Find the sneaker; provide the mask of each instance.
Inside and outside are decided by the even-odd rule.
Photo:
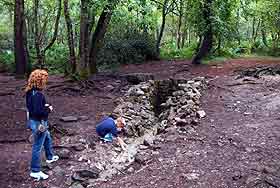
[[[39,172],[31,172],[30,175],[31,177],[36,179],[38,182],[40,179],[44,180],[48,179],[49,176],[41,171]]]
[[[112,133],[109,133],[105,135],[103,139],[105,142],[112,142],[113,140],[113,138]]]
[[[46,163],[50,163],[49,164],[54,162],[58,160],[59,158],[60,157],[56,155],[54,156],[53,156],[51,160],[46,160]]]

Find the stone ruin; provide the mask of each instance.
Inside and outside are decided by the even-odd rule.
[[[200,119],[206,115],[204,111],[200,109],[200,104],[201,92],[205,89],[207,84],[205,78],[201,77],[191,80],[178,79],[160,80],[150,80],[133,86],[127,91],[125,95],[118,100],[118,104],[112,114],[123,116],[126,120],[127,136],[124,141],[128,144],[127,150],[123,151],[119,148],[111,144],[97,144],[94,150],[86,149],[76,157],[86,162],[72,169],[75,172],[72,176],[73,182],[71,188],[76,188],[80,181],[76,181],[77,172],[80,172],[80,169],[89,169],[95,177],[93,178],[86,178],[86,187],[94,187],[98,185],[98,181],[106,181],[115,174],[119,174],[128,169],[134,161],[142,161],[141,156],[142,148],[146,145],[152,145],[154,141],[161,133],[166,131],[171,126],[182,127],[190,125],[197,125]]]
[[[200,109],[200,102],[201,92],[206,86],[206,82],[203,76],[190,81],[181,79],[182,80],[175,80],[171,79],[167,80],[151,80],[131,87],[125,95],[120,99],[119,104],[112,113],[118,116],[123,116],[127,122],[127,132],[128,136],[141,137],[148,131],[153,130],[154,134],[160,133],[162,131],[171,126],[186,126],[192,124],[196,125],[199,121],[198,120],[206,115],[204,111]]]

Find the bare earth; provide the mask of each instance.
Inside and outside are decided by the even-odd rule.
[[[265,188],[280,187],[280,96],[279,92],[280,84],[280,76],[266,76],[259,79],[250,78],[248,83],[242,79],[235,79],[238,73],[233,71],[261,65],[271,65],[280,63],[278,59],[236,59],[220,64],[193,66],[187,61],[152,62],[142,65],[130,65],[121,67],[116,74],[143,72],[153,73],[157,79],[180,78],[192,78],[198,76],[205,76],[209,81],[209,87],[204,93],[202,99],[202,107],[207,115],[198,126],[185,134],[172,131],[163,134],[156,144],[161,148],[150,153],[150,159],[148,163],[139,167],[133,172],[126,171],[106,182],[99,182],[98,187],[126,187],[130,188],[137,187],[154,187],[231,188],[252,187]],[[22,89],[26,83],[22,80],[16,80],[11,76],[0,74],[0,158],[0,187],[7,188],[52,187],[67,187],[63,184],[58,185],[53,174],[49,180],[38,183],[29,178],[29,163],[31,156],[31,146],[26,140],[30,132],[25,127],[25,103]],[[71,129],[82,138],[95,137],[95,124],[104,114],[111,111],[115,106],[114,100],[121,95],[121,90],[127,90],[128,84],[116,82],[115,78],[106,76],[95,80],[95,89],[81,95],[68,94],[70,90],[48,89],[46,93],[50,102],[55,107],[55,111],[50,118],[50,122],[60,123],[63,127]],[[67,124],[59,122],[60,117],[69,115],[79,116],[84,115],[88,116],[90,120]],[[66,83],[62,77],[52,76],[48,87]],[[59,160],[58,165],[66,169],[72,159]],[[61,136],[55,134],[54,145],[59,145]],[[115,89],[108,91],[105,86],[112,85]]]

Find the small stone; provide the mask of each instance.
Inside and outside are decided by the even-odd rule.
[[[84,188],[80,183],[76,182],[69,187],[70,188]]]
[[[127,171],[127,172],[132,173],[134,172],[134,168],[132,167],[130,167]]]
[[[178,117],[175,117],[175,121],[180,124],[180,123],[185,124],[187,123],[186,119],[182,119]]]
[[[235,171],[232,177],[233,180],[236,181],[242,178],[242,175],[240,171],[236,171],[236,173]]]
[[[201,110],[197,111],[197,113],[199,118],[203,118],[207,115],[206,114],[204,110]]]
[[[150,158],[149,157],[144,155],[140,153],[137,153],[135,157],[135,162],[136,162],[142,165],[146,165],[145,164]]]
[[[74,122],[78,121],[78,118],[74,116],[64,116],[66,117],[61,117],[60,120],[64,122]]]
[[[89,117],[87,116],[79,116],[79,118],[78,119],[82,121],[84,121],[89,120]]]
[[[108,85],[103,89],[106,91],[110,91],[114,90],[114,86],[110,85]]]
[[[144,137],[143,145],[144,144],[146,146],[152,146],[154,143],[154,136],[149,134],[145,134]]]
[[[140,145],[139,148],[140,150],[144,150],[148,149],[148,146],[142,145]]]
[[[244,112],[244,114],[243,112],[244,116],[254,115],[253,114],[252,112]]]
[[[197,173],[190,173],[186,174],[183,174],[182,177],[183,177],[190,181],[198,180],[200,175]]]
[[[61,177],[65,175],[65,173],[63,169],[59,166],[56,166],[53,170],[53,171],[56,176],[60,176]]]

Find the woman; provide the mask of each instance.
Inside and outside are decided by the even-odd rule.
[[[32,130],[33,138],[32,154],[31,167],[31,171],[30,176],[39,180],[42,179],[47,179],[49,176],[41,171],[41,156],[40,158],[42,147],[44,147],[45,152],[47,160],[45,162],[50,163],[57,161],[59,157],[53,154],[52,141],[49,131],[47,130],[48,126],[48,115],[53,109],[52,105],[47,104],[44,96],[41,90],[45,89],[48,78],[48,73],[44,70],[37,69],[32,72],[29,77],[27,86],[25,90],[26,92],[26,104],[29,115],[28,122],[28,127]]]

